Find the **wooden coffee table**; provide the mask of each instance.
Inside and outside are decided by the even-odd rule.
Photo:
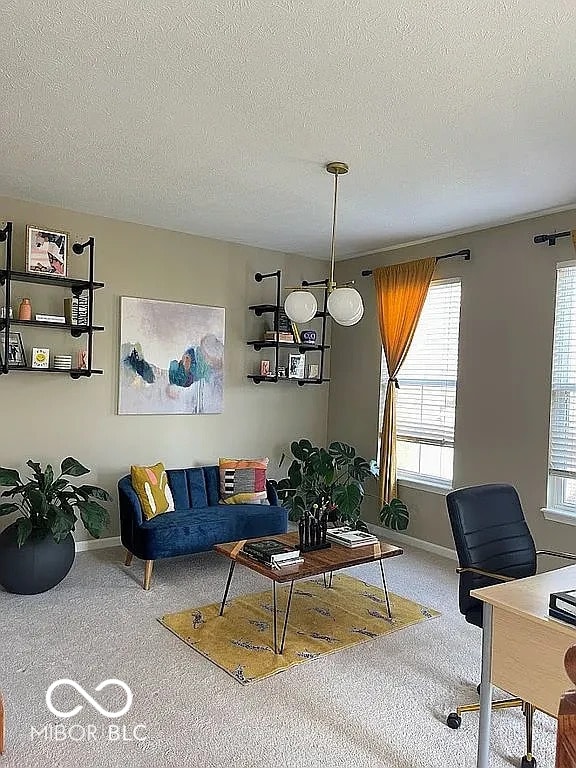
[[[404,554],[400,547],[382,541],[360,547],[349,548],[332,542],[331,547],[302,554],[305,562],[279,569],[274,569],[243,554],[242,549],[246,542],[273,538],[296,548],[300,547],[298,533],[293,532],[271,536],[214,545],[214,550],[231,560],[230,567],[220,610],[220,617],[223,613],[236,563],[240,564],[272,580],[273,584],[273,638],[274,652],[282,654],[284,646],[294,584],[295,581],[323,574],[326,588],[332,587],[332,572],[345,568],[378,561],[387,604],[388,616],[392,617],[383,564],[384,559]],[[290,582],[290,587],[280,645],[278,647],[277,622],[277,604],[276,585]],[[325,574],[330,574],[328,581]]]

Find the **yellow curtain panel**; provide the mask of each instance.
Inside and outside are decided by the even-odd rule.
[[[408,352],[419,320],[437,260],[432,258],[403,263],[375,269],[373,273],[377,296],[377,311],[383,349],[387,364],[389,379],[387,384],[383,419],[381,427],[380,459],[380,504],[387,502],[396,495],[397,471],[396,440],[396,402],[397,374]]]

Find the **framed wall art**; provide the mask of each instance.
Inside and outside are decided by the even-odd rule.
[[[67,259],[68,233],[51,231],[27,225],[26,232],[26,272],[35,273],[47,276],[64,277],[67,273]]]
[[[208,414],[221,413],[223,409],[223,387],[225,312],[224,308],[139,298],[121,297],[120,318],[121,337],[120,341],[118,414]]]

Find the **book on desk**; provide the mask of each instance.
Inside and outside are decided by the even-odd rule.
[[[576,590],[570,590],[550,594],[549,603],[549,615],[556,618],[576,626]]]

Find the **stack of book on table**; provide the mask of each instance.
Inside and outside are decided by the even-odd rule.
[[[553,593],[550,594],[549,603],[549,614],[553,617],[567,622],[576,625],[576,590]]]
[[[331,528],[327,530],[326,537],[329,541],[348,547],[359,547],[378,543],[379,539],[371,533],[353,529],[347,526]]]
[[[304,559],[300,555],[300,551],[275,539],[267,539],[256,541],[247,541],[243,547],[242,552],[249,557],[273,568],[282,568],[304,562]]]

